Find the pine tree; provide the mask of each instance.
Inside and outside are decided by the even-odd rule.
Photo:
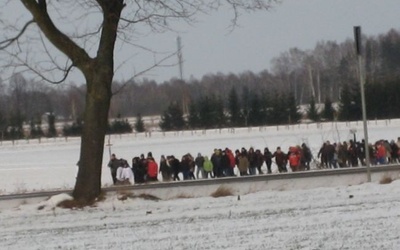
[[[325,120],[329,121],[333,121],[334,119],[335,110],[334,109],[331,102],[330,98],[327,97],[325,100],[324,104],[324,108],[322,112],[322,116]]]
[[[136,121],[135,122],[134,127],[136,131],[136,132],[140,133],[145,132],[145,129],[144,122],[140,113],[138,113],[136,117]]]
[[[0,132],[2,132],[6,130],[7,126],[7,121],[5,117],[1,111],[0,112]]]
[[[15,113],[11,114],[9,121],[10,121],[10,125],[11,129],[9,135],[10,135],[10,139],[14,140],[23,138],[24,134],[23,133],[23,127],[24,117],[21,113],[19,109],[17,109],[17,111]]]
[[[163,131],[177,130],[181,130],[183,129],[185,125],[185,121],[184,121],[182,108],[176,103],[171,103],[163,114],[161,118],[160,126]]]
[[[0,112],[0,140],[4,140],[2,139],[6,136],[7,132],[7,126],[8,128],[7,120],[1,111]]]
[[[320,116],[316,107],[316,105],[314,97],[312,97],[310,103],[310,105],[307,111],[307,115],[310,120],[317,122],[320,120]]]
[[[226,117],[224,111],[224,106],[223,101],[221,97],[217,97],[214,101],[214,115],[216,124],[215,124],[218,128],[222,128],[223,127],[227,124],[226,121]]]
[[[283,124],[287,122],[288,122],[287,108],[284,95],[275,95],[275,96],[272,100],[271,104],[270,117],[270,124],[276,125],[279,124]]]
[[[189,107],[188,126],[192,129],[196,129],[200,127],[199,115],[198,108],[195,102],[191,102],[189,106]]]
[[[301,118],[301,115],[296,104],[296,101],[294,95],[291,93],[290,93],[287,99],[287,106],[289,121],[288,119],[289,124],[293,124],[298,123]]]
[[[240,105],[238,95],[235,88],[233,86],[229,93],[228,100],[228,108],[229,114],[230,126],[234,127],[240,125]]]
[[[41,119],[39,118],[36,119],[32,118],[30,122],[30,137],[33,138],[39,138],[43,136],[44,134],[41,128]]]
[[[48,130],[47,137],[54,137],[56,136],[55,121],[55,117],[54,113],[50,112],[47,116],[48,120]]]
[[[347,84],[345,84],[342,89],[341,94],[340,103],[340,107],[339,120],[345,121],[349,121],[360,120],[362,115],[361,104],[361,98],[360,91],[358,87],[358,85],[352,88]]]
[[[160,128],[164,131],[171,131],[172,129],[172,119],[170,114],[169,113],[168,109],[164,111],[162,117],[161,115],[161,120],[159,124]]]
[[[263,122],[262,108],[260,99],[257,93],[253,93],[251,102],[250,106],[249,115],[249,120],[248,122],[250,126],[258,126],[262,124]]]
[[[208,96],[200,98],[198,107],[199,109],[199,123],[201,127],[206,129],[215,127],[216,125],[216,120],[217,118],[215,110],[215,97],[212,95],[213,96],[209,97]]]

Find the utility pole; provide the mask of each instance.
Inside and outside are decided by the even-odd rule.
[[[182,49],[181,38],[179,35],[177,38],[177,52],[179,68],[180,78],[180,80],[183,80],[183,62]]]
[[[179,35],[177,38],[177,52],[179,69],[180,79],[182,82],[183,84],[183,62],[182,47],[181,38]],[[182,101],[182,110],[184,115],[186,115],[189,113],[188,110],[188,93],[186,86],[185,86],[183,90]]]
[[[358,59],[359,72],[360,86],[361,97],[362,107],[363,127],[364,131],[364,140],[365,154],[367,173],[368,182],[371,182],[370,162],[369,153],[368,132],[367,126],[366,107],[365,95],[364,86],[365,85],[364,68],[362,62],[362,53],[361,32],[361,27],[359,26],[355,26],[354,29],[355,43],[356,47],[356,51]]]

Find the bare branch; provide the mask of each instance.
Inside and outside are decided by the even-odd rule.
[[[27,69],[26,71],[28,71],[32,72],[36,75],[43,80],[48,82],[52,84],[59,84],[64,82],[73,68],[75,66],[72,64],[65,68],[67,69],[61,70],[65,73],[63,73],[63,77],[59,80],[55,81],[50,79],[43,74],[47,72],[46,71],[40,70],[38,70],[30,65],[27,61],[26,59],[22,59],[16,56],[14,56],[20,63],[17,65],[14,66],[23,67]],[[52,71],[55,69],[49,69],[47,71]]]
[[[135,75],[125,81],[125,83],[120,86],[116,91],[112,93],[112,95],[116,95],[125,88],[126,85],[131,81],[140,76],[145,74],[155,68],[162,67],[169,67],[174,66],[177,64],[169,65],[162,64],[166,61],[171,58],[175,56],[180,52],[178,51],[175,52],[169,55],[158,61],[155,61],[153,65],[139,72],[134,74]]]
[[[47,11],[46,4],[46,0],[40,0],[37,2],[34,0],[20,0],[30,12],[33,16],[35,21],[42,31],[51,42],[61,51],[70,58],[77,67],[86,67],[91,60],[85,50],[80,47],[74,42],[66,35],[59,30],[54,24]]]
[[[24,25],[19,33],[15,36],[11,38],[5,39],[4,41],[0,41],[0,50],[2,50],[8,47],[15,42],[24,34],[28,27],[30,25],[35,22],[34,20],[30,20]]]

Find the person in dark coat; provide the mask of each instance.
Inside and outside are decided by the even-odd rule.
[[[195,160],[195,164],[197,167],[196,174],[196,178],[199,179],[199,173],[201,172],[202,179],[203,178],[205,178],[204,163],[204,157],[200,154],[202,153],[198,153],[198,154]]]
[[[167,160],[164,155],[162,155],[160,160],[159,167],[159,172],[161,173],[163,181],[169,181],[171,180],[171,176],[172,172],[170,167],[167,161]]]
[[[306,170],[310,170],[310,163],[312,159],[312,154],[310,149],[304,142],[301,146],[301,153],[302,155],[301,160],[301,164],[304,168]]]
[[[348,167],[348,146],[346,141],[342,142],[344,143],[339,143],[338,150],[338,163],[340,168]]]
[[[115,154],[112,154],[111,157],[110,162],[109,160],[108,167],[110,168],[112,180],[114,185],[117,183],[117,179],[116,177],[117,173],[117,169],[120,167],[121,163],[119,159],[117,159]]]
[[[262,168],[261,170],[263,163],[264,165],[264,157],[259,149],[258,148],[255,152],[255,164],[259,174],[263,174]]]
[[[189,166],[188,179],[192,179],[194,180],[196,179],[194,174],[196,165],[195,162],[194,158],[193,157],[189,152],[186,156],[187,156],[189,164]]]
[[[328,166],[328,162],[326,148],[326,143],[323,143],[323,144],[320,149],[317,156],[319,159],[320,157],[321,165],[324,169],[325,168]]]
[[[255,175],[256,173],[256,166],[257,168],[256,163],[257,165],[256,158],[256,153],[255,153],[253,148],[251,146],[248,151],[247,156],[249,163],[249,174],[251,175]]]
[[[222,152],[221,159],[221,163],[220,165],[221,169],[221,173],[219,173],[220,177],[228,176],[229,175],[230,161],[229,156],[227,155],[225,150],[223,151]]]
[[[188,156],[189,155],[184,155],[181,160],[181,164],[180,164],[182,175],[183,173],[183,180],[189,180],[190,164],[190,160]]]
[[[360,163],[361,163],[362,166],[366,166],[365,159],[365,141],[364,138],[361,142],[357,142],[356,145],[356,153]]]
[[[144,168],[140,162],[140,158],[138,157],[134,157],[132,160],[132,169],[134,176],[134,180],[135,184],[145,183],[145,176],[146,172]]]
[[[221,150],[217,149],[214,149],[214,153],[212,155],[210,159],[213,165],[213,169],[214,177],[220,177],[222,176],[221,163]]]
[[[356,143],[352,140],[349,141],[348,151],[348,155],[350,163],[352,167],[357,167],[358,165],[358,158],[357,154]]]
[[[272,163],[272,154],[267,146],[264,150],[264,155],[263,155],[265,163],[266,163],[268,174],[271,174],[272,173],[271,169]]]
[[[275,158],[275,161],[278,167],[278,170],[280,173],[287,172],[287,168],[286,166],[287,162],[287,158],[286,154],[282,151],[280,147],[277,147],[277,150],[273,153],[272,158]]]
[[[391,163],[395,163],[399,162],[399,156],[400,158],[399,151],[400,153],[399,149],[400,150],[398,146],[395,142],[394,140],[391,140],[390,144],[391,150]]]
[[[167,157],[169,164],[173,173],[173,179],[174,181],[178,180],[178,181],[180,180],[179,175],[181,168],[179,160],[175,158],[176,157],[172,155],[168,157]]]

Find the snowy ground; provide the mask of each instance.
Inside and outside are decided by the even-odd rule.
[[[155,201],[138,199],[118,200],[114,195],[96,207],[75,210],[53,208],[53,203],[49,201],[43,210],[38,210],[39,205],[22,205],[19,209],[0,211],[0,218],[0,249],[158,249],[377,249],[400,249],[400,243],[400,197],[400,180],[384,185],[372,183],[355,186],[292,191],[267,191],[241,196],[239,201],[237,196],[217,198],[206,197],[202,198]]]
[[[139,199],[118,200],[116,196],[107,197],[106,201],[82,210],[63,209],[54,207],[58,197],[38,204],[24,204],[12,209],[0,208],[0,249],[188,249],[400,249],[400,196],[400,180],[386,185],[374,183],[351,186],[280,191],[265,191],[243,195],[218,198],[209,197],[155,201]],[[252,146],[262,149],[267,146],[273,149],[277,146],[287,147],[305,142],[316,152],[324,140],[339,141],[351,139],[350,128],[357,128],[357,138],[363,138],[361,123],[312,125],[299,125],[288,127],[274,127],[259,129],[236,129],[234,135],[226,130],[191,133],[153,133],[151,138],[141,135],[111,136],[112,149],[118,156],[128,159],[151,150],[157,159],[162,154],[174,154],[179,157],[188,152],[195,154],[199,152],[209,155],[213,149],[229,147],[233,149]],[[67,141],[50,139],[40,143],[21,141],[14,145],[5,141],[0,147],[0,172],[1,194],[36,190],[68,188],[73,186],[79,152],[79,140],[71,138]],[[399,135],[400,120],[371,122],[369,132],[371,141],[382,139],[396,139]],[[111,181],[108,169],[104,166],[103,184],[108,185]],[[108,159],[107,150],[104,157],[105,166]]]

